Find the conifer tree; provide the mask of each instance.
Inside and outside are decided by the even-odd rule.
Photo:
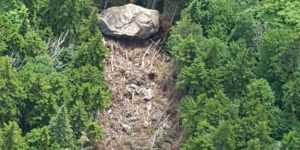
[[[49,127],[51,133],[51,139],[54,144],[55,142],[61,146],[63,148],[74,148],[75,144],[74,143],[74,137],[69,118],[67,109],[63,104],[56,116],[51,119]]]
[[[300,118],[300,75],[298,72],[294,77],[285,84],[284,84],[283,88],[284,92],[283,101],[284,107],[287,111],[293,113],[299,120]]]
[[[74,106],[71,108],[70,113],[70,119],[72,127],[75,136],[78,140],[81,136],[83,131],[84,133],[87,129],[87,123],[89,120],[89,116],[85,109],[86,107],[83,101],[76,101]]]
[[[50,135],[48,127],[44,126],[46,127],[38,128],[36,128],[32,130],[28,133],[26,135],[26,141],[30,147],[30,149],[35,150],[49,150],[50,144]]]
[[[215,148],[217,150],[234,150],[235,148],[235,142],[233,138],[234,133],[233,130],[233,126],[229,123],[222,123],[218,128],[215,134],[213,139]]]
[[[262,148],[261,143],[260,145],[260,140],[258,139],[251,139],[248,143],[248,145],[246,149],[247,150],[261,150]]]
[[[21,134],[22,131],[21,130],[16,122],[9,122],[9,123],[4,125],[3,132],[3,142],[1,146],[0,144],[0,149],[5,150],[27,150],[28,148],[28,146]]]
[[[21,84],[16,75],[16,71],[11,67],[10,59],[7,57],[0,57],[0,125],[6,122],[11,120],[15,120],[16,122],[18,115],[19,117],[19,110],[18,106],[22,103],[21,101],[25,96],[25,94],[21,85]]]
[[[205,119],[204,121],[200,121],[197,125],[197,130],[195,135],[190,137],[182,147],[183,150],[192,150],[197,149],[210,150],[214,150],[213,142],[212,139],[211,139],[216,130],[213,126],[211,126]]]
[[[300,149],[300,137],[299,132],[295,131],[291,131],[289,132],[285,135],[284,136],[283,140],[282,141],[282,148],[286,150],[296,150]]]
[[[23,83],[24,88],[27,95],[27,97],[24,101],[24,105],[22,105],[21,110],[21,120],[22,126],[28,128],[25,130],[30,130],[33,128],[41,126],[48,125],[51,118],[57,111],[57,105],[56,101],[57,101],[53,95],[57,95],[51,92],[51,87],[50,83],[49,83],[53,73],[55,72],[52,62],[49,57],[42,56],[38,56],[33,59],[29,60],[25,66],[19,71],[19,77]]]

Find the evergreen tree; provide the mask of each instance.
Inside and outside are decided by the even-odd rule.
[[[59,36],[60,34],[69,30],[70,31],[71,37],[78,36],[78,32],[82,26],[81,27],[83,18],[88,18],[91,14],[93,12],[92,9],[96,7],[92,7],[92,1],[90,0],[75,0],[77,1],[69,0],[49,0],[49,1],[45,15],[43,18],[48,25],[50,26],[56,36]]]
[[[57,101],[51,92],[51,88],[50,81],[52,75],[55,71],[53,67],[53,63],[48,57],[44,56],[38,56],[34,59],[29,60],[25,66],[21,69],[19,73],[19,77],[23,83],[27,96],[26,100],[24,100],[24,104],[21,108],[22,116],[21,120],[22,125],[25,130],[30,130],[33,128],[46,125],[49,123],[51,117],[56,113],[57,109]]]
[[[233,136],[234,136],[233,127],[231,124],[227,123],[223,123],[221,124],[220,124],[213,138],[214,145],[216,150],[234,150],[235,148],[235,142]]]
[[[1,127],[0,129],[0,146],[4,145],[3,144],[3,135]]]
[[[177,60],[181,63],[185,64],[189,64],[193,62],[195,58],[200,57],[202,56],[203,52],[204,51],[200,51],[201,46],[200,48],[199,44],[203,42],[204,38],[202,35],[202,30],[201,26],[191,22],[191,19],[185,16],[184,15],[182,19],[181,20],[177,22],[175,27],[172,30],[167,45],[172,55],[176,57]]]
[[[197,131],[194,136],[192,136],[187,140],[185,144],[182,145],[182,149],[185,150],[199,149],[208,150],[214,150],[213,142],[211,138],[215,132],[216,129],[212,126],[206,121],[204,120],[205,121],[200,121],[197,125]]]
[[[3,150],[27,150],[28,148],[28,146],[21,134],[22,131],[21,130],[16,122],[8,122],[8,124],[5,124],[2,130],[3,130],[3,142],[1,146],[0,144],[0,148]]]
[[[85,109],[86,109],[85,104],[84,105],[83,101],[76,101],[74,106],[71,108],[70,113],[70,120],[75,137],[78,139],[82,136],[83,132],[86,132],[87,130],[87,124],[89,120],[89,116]]]
[[[228,115],[227,110],[228,109],[227,104],[226,104],[228,100],[225,95],[223,95],[220,91],[218,95],[214,95],[214,98],[210,98],[205,94],[201,94],[196,98],[187,97],[182,100],[181,104],[180,113],[183,123],[185,127],[192,130],[193,131],[196,127],[197,123],[201,120],[205,120],[212,125],[217,126],[221,122],[229,117],[229,113]]]
[[[75,144],[74,143],[74,134],[72,129],[71,126],[67,110],[67,108],[63,105],[58,112],[56,116],[51,119],[49,127],[50,132],[51,136],[51,140],[52,142],[56,142],[58,144],[63,148],[74,148]]]
[[[110,97],[110,93],[108,91],[104,77],[100,70],[96,67],[89,65],[85,65],[87,66],[83,66],[78,69],[74,69],[68,73],[68,74],[70,81],[68,85],[70,91],[72,96],[72,100],[70,103],[73,105],[77,101],[83,101],[86,107],[86,111],[92,116],[94,116],[97,112],[98,111],[105,109],[108,105],[108,101]]]
[[[293,33],[294,31],[288,28],[284,29],[277,29],[269,30],[268,32],[264,33],[262,41],[262,46],[260,52],[260,62],[258,68],[258,72],[260,76],[265,78],[268,80],[278,96],[278,97],[282,97],[282,85],[289,80],[299,67],[300,54],[299,45],[299,35]]]
[[[16,71],[11,67],[11,61],[12,60],[7,57],[0,57],[0,109],[0,125],[10,120],[13,120],[17,121],[20,114],[19,110],[19,106],[23,105],[23,101],[21,101],[25,98],[25,94],[22,86],[16,75]]]
[[[299,120],[300,118],[300,78],[299,73],[296,73],[294,77],[285,84],[284,85],[283,87],[284,93],[283,101],[285,109],[289,112],[292,112]]]
[[[103,133],[101,126],[99,125],[100,124],[94,121],[89,121],[87,125],[87,135],[89,139],[94,140],[100,139],[102,137]]]
[[[235,122],[234,130],[236,134],[235,139],[237,142],[237,149],[247,148],[248,142],[252,139],[258,139],[261,147],[266,148],[271,142],[270,132],[271,134],[270,121],[274,114],[272,114],[274,107],[274,94],[271,88],[266,80],[260,79],[252,80],[252,82],[247,86],[246,91],[244,97],[240,100],[239,117]]]
[[[190,133],[188,139],[183,145],[183,149],[246,149],[250,150],[271,149],[298,149],[298,132],[293,131],[299,124],[299,85],[298,81],[299,61],[299,33],[300,27],[298,1],[285,0],[279,1],[266,0],[262,1],[256,0],[243,1],[239,0],[229,0],[225,1],[213,0],[188,0],[182,12],[182,17],[172,30],[167,46],[172,54],[178,62],[179,73],[177,80],[177,87],[182,90],[184,95],[181,101],[180,115],[184,126]],[[195,124],[201,120],[205,120],[216,130],[213,135],[209,134],[210,128],[205,128],[201,133]],[[231,100],[223,100],[217,94],[224,90]],[[214,147],[210,148],[212,142]]]
[[[26,134],[26,141],[30,147],[31,150],[49,150],[50,144],[50,135],[48,127],[43,127],[41,128],[36,128],[32,130]]]
[[[95,9],[94,9],[90,11],[92,13],[87,20],[84,21],[82,26],[79,31],[80,33],[78,46],[76,47],[75,48],[76,53],[74,57],[74,63],[75,67],[78,67],[86,65],[91,65],[97,67],[101,69],[103,67],[102,65],[104,58],[106,55],[108,51],[107,47],[101,42],[102,38],[103,38],[101,33],[98,28],[98,24],[99,20]]]
[[[249,142],[247,147],[246,150],[261,150],[262,148],[261,144],[260,143],[259,139],[251,139]]]
[[[282,142],[282,149],[289,150],[295,150],[300,149],[300,139],[299,132],[295,131],[289,131],[288,133],[284,135]]]
[[[255,64],[254,59],[255,59],[252,53],[253,53],[251,49],[247,48],[245,43],[241,41],[237,42],[234,42],[230,43],[230,47],[229,48],[231,53],[228,62],[224,68],[224,78],[223,82],[225,91],[228,95],[232,97],[236,97],[241,96],[242,92],[246,89],[246,86],[251,82],[249,81],[255,77],[254,73],[254,69],[253,69]]]

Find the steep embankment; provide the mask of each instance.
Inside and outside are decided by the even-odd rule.
[[[105,44],[110,48],[110,55],[106,58],[105,75],[111,90],[115,96],[110,109],[99,116],[99,120],[102,124],[104,129],[105,135],[101,142],[100,140],[98,149],[120,150],[135,149],[176,149],[177,146],[181,139],[181,133],[179,127],[179,117],[177,111],[177,107],[179,95],[174,89],[174,66],[169,56],[162,51],[159,46],[159,41],[155,42],[151,40],[143,41],[126,40],[128,41],[106,38],[104,40]]]

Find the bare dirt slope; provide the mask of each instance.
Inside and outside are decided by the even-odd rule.
[[[103,40],[110,49],[110,56],[106,59],[105,74],[106,80],[108,81],[111,90],[115,96],[110,109],[100,115],[99,120],[103,126],[105,132],[105,136],[98,144],[98,149],[109,150],[146,150],[150,149],[163,150],[176,149],[182,138],[179,126],[179,118],[177,110],[179,95],[174,89],[174,66],[169,56],[162,51],[158,46],[160,40],[156,41],[150,40],[145,41],[123,40],[112,39],[107,37]]]

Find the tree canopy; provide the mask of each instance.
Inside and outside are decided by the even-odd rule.
[[[295,150],[300,148],[296,146],[300,141],[298,137],[299,133],[299,74],[299,19],[300,15],[298,7],[300,2],[292,0],[282,0],[278,1],[268,0],[254,0],[250,1],[234,0],[190,0],[185,2],[185,7],[181,12],[181,18],[172,29],[167,45],[168,50],[175,58],[180,69],[177,80],[177,88],[184,93],[181,103],[180,113],[182,124],[188,131],[188,137],[181,149],[247,149],[251,150],[270,149],[286,149]]]
[[[53,0],[2,0],[0,4],[0,102],[0,149],[18,149],[22,150],[31,149],[61,149],[68,148],[75,149],[85,143],[79,142],[83,132],[90,135],[88,140],[95,140],[101,137],[101,126],[95,123],[95,114],[107,108],[110,97],[110,93],[104,80],[103,71],[103,60],[106,55],[108,50],[101,41],[102,37],[101,33],[98,27],[97,7],[92,0],[59,1]],[[98,136],[91,136],[96,132]],[[64,125],[62,129],[60,124]]]

